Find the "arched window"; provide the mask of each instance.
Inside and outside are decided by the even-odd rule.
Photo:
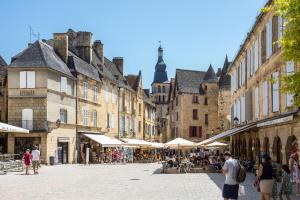
[[[158,93],[161,93],[161,86],[158,86]]]

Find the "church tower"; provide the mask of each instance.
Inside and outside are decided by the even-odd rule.
[[[168,99],[168,95],[170,86],[170,82],[169,82],[166,69],[167,67],[163,59],[163,49],[160,44],[158,51],[158,59],[155,68],[154,77],[151,87],[152,85],[152,102],[156,104],[156,110],[158,126],[157,131],[157,136],[161,138],[160,141],[161,142],[166,134],[167,130],[167,119]]]

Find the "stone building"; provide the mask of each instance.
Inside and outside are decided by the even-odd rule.
[[[231,114],[231,105],[230,107],[231,98],[230,75],[227,74],[227,71],[231,63],[228,60],[227,56],[226,56],[223,67],[220,71],[221,72],[217,75],[219,79],[218,83],[219,87],[218,100],[218,127],[215,133],[218,133],[229,129],[230,128]]]
[[[210,65],[207,71],[199,71],[179,69],[176,70],[175,78],[172,82],[169,94],[169,124],[170,128],[168,129],[171,133],[166,134],[172,139],[180,137],[197,142],[201,141],[213,134],[218,126],[218,79],[211,65]]]
[[[167,126],[167,118],[168,100],[168,96],[170,84],[168,78],[166,68],[167,67],[163,59],[163,48],[160,46],[158,49],[158,59],[155,68],[154,78],[152,84],[151,83],[152,89],[152,102],[156,104],[157,126],[158,126],[157,131],[157,135],[163,135],[159,137],[161,137],[163,141],[161,142],[166,142]]]
[[[7,64],[4,59],[0,56],[0,122],[7,122]]]
[[[128,103],[131,100],[132,108],[132,115],[133,113],[131,120],[127,120],[129,124],[128,128],[135,130],[134,133],[135,133],[134,137],[138,139],[143,139],[144,137],[143,119],[144,113],[143,91],[142,86],[142,79],[141,70],[138,75],[131,75],[125,76],[126,79],[131,88],[134,90],[134,93],[131,93],[131,98],[132,99],[128,99]]]
[[[161,135],[157,135],[156,132],[157,127],[156,126],[156,107],[154,103],[151,100],[150,90],[149,89],[145,89],[143,90],[144,108],[144,118],[143,122],[144,132],[144,138],[147,142],[148,141],[154,142],[152,141],[158,142],[162,141]]]
[[[284,27],[283,20],[280,16],[276,16],[273,9],[273,1],[269,0],[267,4],[271,6],[271,10],[266,13],[261,13],[257,18],[251,30],[242,44],[238,52],[230,66],[228,72],[231,77],[231,129],[211,139],[211,141],[219,139],[223,137],[231,136],[231,151],[237,156],[244,158],[257,159],[261,153],[269,153],[274,162],[283,164],[288,162],[290,154],[292,141],[300,139],[300,126],[299,109],[294,107],[292,102],[293,98],[293,94],[288,94],[280,90],[282,83],[280,77],[294,72],[299,69],[299,64],[292,61],[283,61],[280,43],[276,42],[282,37]]]
[[[13,57],[11,63],[8,67],[8,123],[31,130],[29,134],[13,133],[8,134],[8,153],[23,153],[26,148],[32,148],[33,145],[39,145],[41,152],[41,158],[44,163],[49,163],[49,156],[55,156],[58,163],[73,163],[75,159],[76,129],[76,91],[75,78],[70,71],[65,61],[56,54],[54,48],[46,43],[46,41],[36,41],[20,53]]]

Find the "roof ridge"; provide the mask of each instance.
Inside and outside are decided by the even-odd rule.
[[[195,72],[199,72],[206,73],[206,71],[194,70],[188,69],[176,68],[176,72],[177,70],[180,71],[186,71]]]
[[[44,52],[41,47],[41,41],[40,40],[36,40],[38,41],[34,42],[38,44],[37,48],[38,47],[40,51],[42,56],[41,56],[45,66],[47,66],[46,60],[45,57]]]

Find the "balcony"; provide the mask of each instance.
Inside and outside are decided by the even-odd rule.
[[[8,120],[8,124],[9,124],[20,127],[27,129],[30,131],[46,131],[48,128],[48,124],[46,120]]]
[[[47,89],[45,88],[9,88],[8,91],[8,96],[11,97],[47,97]]]

